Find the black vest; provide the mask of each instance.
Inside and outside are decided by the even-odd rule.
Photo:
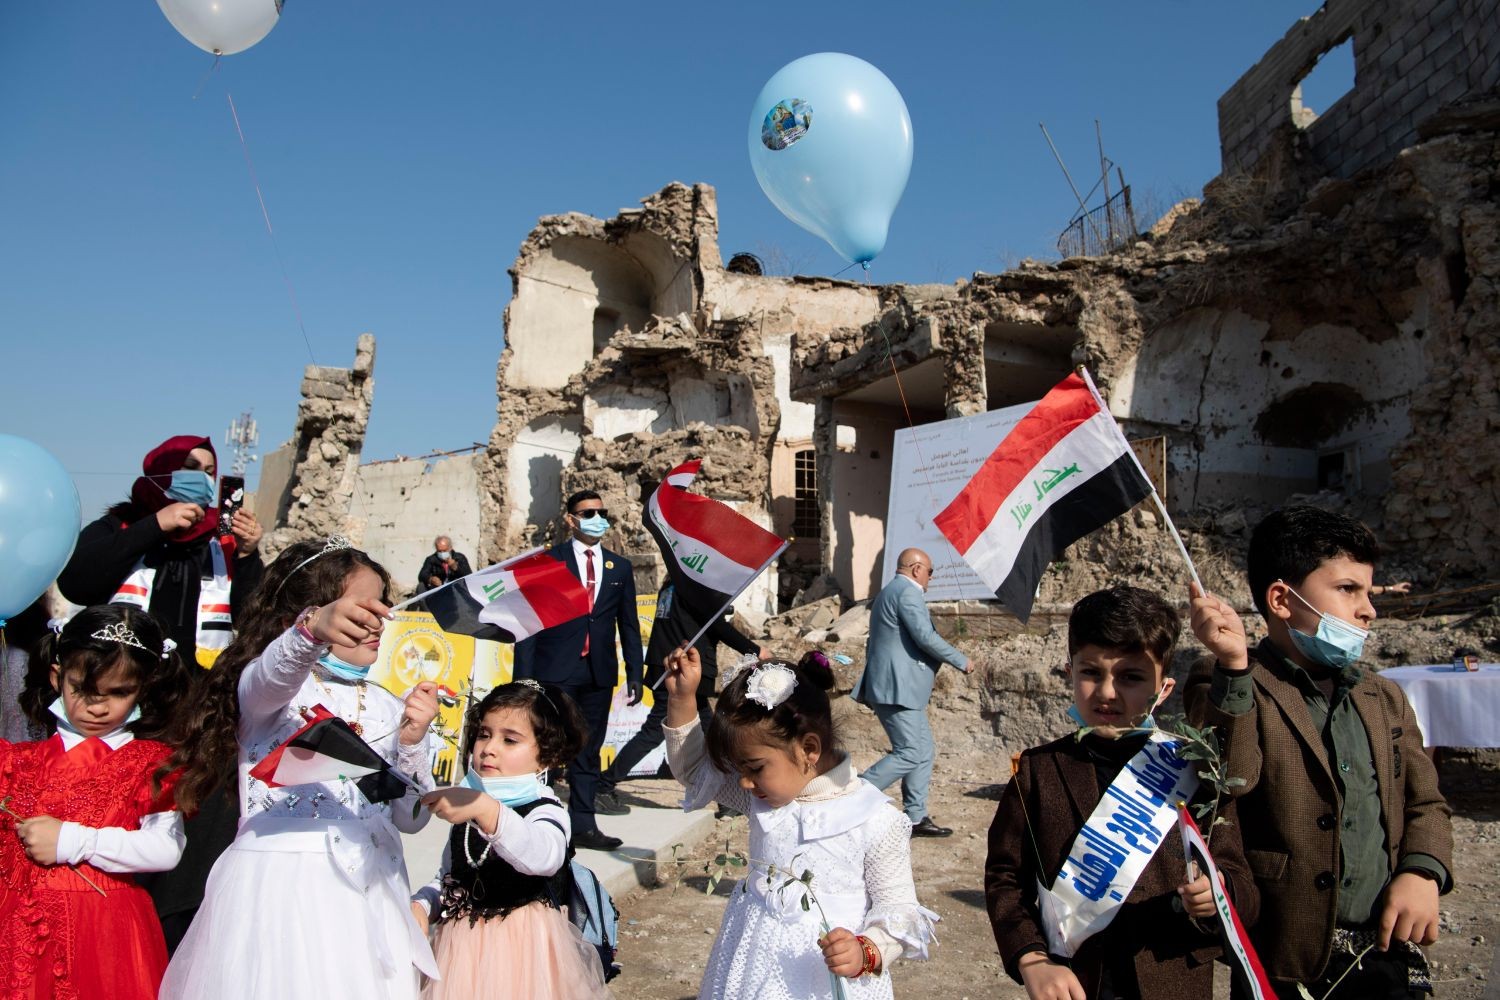
[[[470,823],[454,825],[449,838],[450,870],[443,878],[440,903],[436,922],[441,923],[467,916],[471,923],[490,917],[502,917],[530,903],[540,901],[556,909],[567,899],[569,866],[574,851],[569,845],[562,867],[550,877],[522,873],[498,856],[493,847],[477,866],[469,861],[470,854],[477,862],[489,845],[483,835],[473,830]],[[533,810],[554,800],[542,798],[511,809],[517,816],[524,817]]]

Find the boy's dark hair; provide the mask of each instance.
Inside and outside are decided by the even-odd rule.
[[[738,672],[719,695],[715,711],[705,734],[708,754],[717,768],[730,774],[737,770],[733,762],[736,730],[763,726],[768,736],[790,745],[808,734],[817,734],[826,755],[837,749],[827,691],[833,689],[835,678],[823,654],[809,652],[797,665],[782,659],[766,659]],[[749,681],[756,670],[771,664],[783,666],[795,672],[797,683],[788,698],[771,711],[746,696]]]
[[[1068,629],[1068,648],[1070,657],[1087,644],[1128,654],[1147,653],[1158,666],[1165,667],[1180,633],[1181,625],[1177,611],[1160,596],[1144,589],[1130,586],[1116,586],[1089,594],[1075,604],[1070,615]]]
[[[577,504],[587,500],[598,500],[602,501],[602,497],[596,492],[592,490],[581,490],[571,495],[567,500],[565,506],[565,511],[571,514],[574,513]]]
[[[1373,566],[1379,558],[1379,544],[1371,530],[1358,520],[1345,514],[1301,505],[1280,508],[1265,517],[1253,530],[1248,551],[1248,580],[1253,599],[1263,617],[1269,616],[1264,597],[1270,585],[1280,580],[1296,588],[1325,561],[1341,556]]]
[[[163,773],[182,768],[183,773],[174,788],[174,798],[180,809],[189,814],[235,770],[238,750],[238,682],[246,666],[263,653],[272,641],[292,626],[298,614],[307,607],[327,605],[339,599],[350,576],[362,567],[373,571],[383,583],[382,601],[387,598],[390,582],[388,572],[364,552],[353,548],[325,550],[327,543],[320,539],[292,544],[273,561],[250,596],[242,613],[235,614],[236,635],[205,675],[192,713],[185,713],[175,755],[162,765]]]
[[[50,734],[56,731],[58,721],[49,709],[68,675],[81,671],[81,689],[85,694],[96,695],[98,679],[118,665],[125,665],[139,686],[136,704],[142,716],[127,727],[136,737],[171,743],[171,730],[194,681],[177,652],[162,653],[167,631],[152,614],[128,604],[101,604],[84,609],[55,634],[49,632],[33,648],[19,703],[27,718]],[[95,639],[92,635],[106,629],[126,629],[145,649],[111,639]],[[51,665],[59,665],[58,689],[52,686]]]
[[[545,768],[559,767],[567,764],[579,753],[587,738],[587,727],[580,710],[572,698],[553,686],[534,687],[524,682],[513,682],[495,687],[468,712],[463,760],[466,768],[478,736],[479,726],[486,715],[495,709],[520,708],[528,710],[538,747],[538,762]]]

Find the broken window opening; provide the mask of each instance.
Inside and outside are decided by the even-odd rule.
[[[1319,490],[1338,490],[1350,495],[1359,492],[1359,470],[1357,446],[1350,446],[1330,450],[1319,453],[1317,460],[1317,486]]]
[[[794,499],[792,533],[795,537],[821,538],[821,522],[816,477],[815,450],[807,449],[796,452],[794,458]]]
[[[1297,128],[1305,130],[1355,86],[1355,57],[1352,36],[1346,36],[1320,56],[1308,72],[1296,82],[1291,94],[1290,105],[1292,121]]]
[[[620,311],[601,306],[595,309],[593,319],[593,344],[596,355],[605,346],[620,328]]]

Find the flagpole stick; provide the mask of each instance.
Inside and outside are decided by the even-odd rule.
[[[1151,496],[1180,552],[1186,563],[1192,582],[1200,592],[1205,592],[1191,557],[1180,534],[1166,508],[1159,494],[1153,488]]]
[[[686,642],[682,648],[688,648],[693,647],[712,625],[714,621],[720,618],[732,608],[733,603],[769,566],[777,558],[782,554],[789,545],[789,541],[783,541],[781,545],[729,599],[721,609],[713,616],[705,620],[704,624],[692,638]],[[658,689],[664,680],[666,675],[664,670],[662,677],[652,685],[652,690]]]
[[[1187,566],[1192,583],[1203,593],[1202,584],[1192,559],[1181,536],[1153,483],[1150,496],[1164,520]],[[1077,370],[1087,385],[1096,402],[1104,414],[1111,414],[1109,408],[1096,386],[1086,366],[1079,365]],[[1151,479],[1142,466],[1138,457],[1121,430],[1117,421],[1111,419],[1111,423],[1146,483],[1151,483]]]

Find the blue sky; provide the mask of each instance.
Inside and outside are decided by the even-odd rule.
[[[263,220],[225,95],[232,94],[315,360],[346,367],[360,331],[377,334],[376,401],[365,450],[367,460],[458,447],[486,439],[496,408],[494,377],[510,283],[506,271],[537,216],[575,210],[608,217],[674,179],[717,186],[724,257],[742,248],[795,263],[802,273],[833,274],[845,265],[828,247],[781,216],[756,186],[743,140],[751,101],[778,67],[812,51],[847,51],[880,66],[903,94],[915,126],[915,165],[874,280],[949,281],[1026,256],[1045,257],[1076,205],[1036,125],[1044,120],[1076,176],[1096,173],[1093,119],[1101,119],[1108,155],[1122,166],[1139,202],[1161,208],[1198,191],[1218,170],[1216,98],[1316,2],[926,3],[803,4],[792,10],[720,3],[546,4],[292,0],[269,37],[206,75],[213,60],[178,35],[150,0],[0,4],[0,316],[6,372],[0,429],[42,443],[76,476],[86,519],[125,494],[145,451],[171,433],[222,434],[239,410],[253,407],[266,451],[290,436],[308,349]]]

